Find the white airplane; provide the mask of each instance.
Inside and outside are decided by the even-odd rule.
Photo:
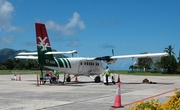
[[[56,58],[52,55],[55,54],[73,54],[78,52],[76,50],[61,52],[53,52],[51,48],[50,42],[46,29],[45,24],[39,23],[35,23],[36,32],[37,52],[24,53],[24,52],[17,54],[19,55],[14,58],[19,59],[37,59],[39,63],[40,67],[45,67],[53,70],[57,70],[64,73],[64,81],[70,82],[71,80],[70,76],[71,74],[75,76],[74,77],[78,76],[83,75],[93,78],[95,81],[96,82],[100,82],[101,80],[100,75],[104,73],[105,69],[102,64],[102,60],[103,61],[108,64],[114,64],[117,59],[134,58],[142,58],[151,57],[168,56],[168,53],[154,53],[130,55],[112,56],[106,56],[90,58],[79,57],[61,58]],[[93,75],[96,75],[96,77],[93,77]]]

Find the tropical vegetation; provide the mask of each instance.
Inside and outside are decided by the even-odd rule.
[[[159,57],[153,58],[138,58],[136,63],[134,65],[130,65],[129,69],[131,69],[133,71],[145,71],[158,72],[171,73],[175,73],[179,72],[177,70],[180,65],[180,58],[178,58],[176,59],[174,55],[175,55],[174,50],[174,48],[170,45],[164,49],[164,52],[166,52],[170,55],[168,56]],[[145,54],[148,52],[143,52],[143,54]]]

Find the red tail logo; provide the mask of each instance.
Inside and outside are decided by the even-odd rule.
[[[45,25],[40,23],[36,23],[36,36],[37,46],[38,46],[42,47],[41,51],[47,50],[47,47],[50,47],[50,44],[46,29]]]

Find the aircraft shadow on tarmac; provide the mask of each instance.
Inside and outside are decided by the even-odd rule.
[[[96,83],[93,81],[81,81],[75,82],[76,81],[66,82],[65,83],[61,82],[54,84],[55,83],[51,83],[48,81],[44,84],[42,84],[40,85],[40,82],[39,85],[41,86],[86,86],[85,84],[89,84],[93,85],[98,84],[103,84],[103,82],[97,83]],[[37,85],[37,84],[36,80],[27,80],[29,81],[33,81],[36,83],[32,84],[30,85]]]
[[[76,82],[74,81],[68,82],[62,83],[64,82],[60,82],[56,84],[51,83],[48,81],[43,85],[48,86],[86,86],[83,84],[89,84],[93,85],[98,84],[104,84],[102,80],[100,83],[96,83],[93,81],[80,81]],[[130,85],[135,84],[133,85],[145,84],[150,85],[154,84],[161,85],[171,85],[175,83],[176,82],[171,82],[167,83],[163,82],[151,82],[147,83],[137,82],[121,82],[122,85],[126,84],[124,85]],[[37,85],[37,80],[27,80],[25,81],[36,82],[32,85]],[[111,86],[111,83],[110,84]]]

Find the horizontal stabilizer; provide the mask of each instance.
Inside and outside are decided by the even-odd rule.
[[[38,56],[18,56],[14,57],[17,59],[38,59]]]
[[[50,54],[76,54],[77,52],[77,50],[71,50],[73,51],[69,51],[59,52],[48,52],[44,54],[48,54],[46,55]],[[22,53],[18,53],[18,55],[37,55],[39,53],[35,52],[20,52]]]
[[[44,54],[73,54],[78,52],[76,50],[72,50],[72,51],[59,52],[48,52]]]
[[[18,53],[18,55],[37,55],[37,52],[20,52],[22,53]]]

